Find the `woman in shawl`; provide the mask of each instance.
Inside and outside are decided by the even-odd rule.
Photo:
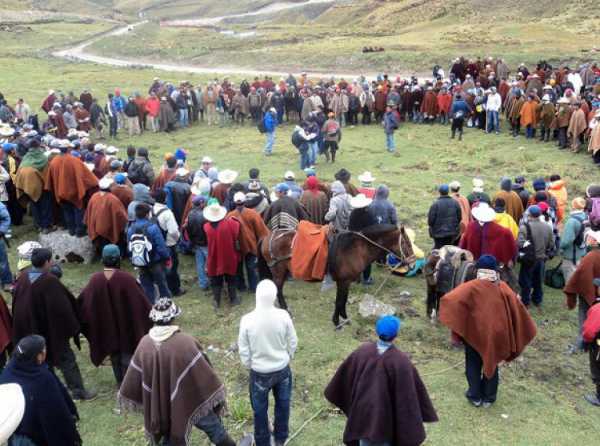
[[[318,179],[314,176],[309,176],[306,181],[307,189],[302,194],[299,201],[309,213],[309,221],[315,224],[321,225],[325,224],[324,218],[329,206],[329,201],[327,195],[318,188],[319,184]]]
[[[82,444],[76,425],[78,418],[77,410],[67,391],[45,362],[46,356],[46,343],[44,337],[37,335],[32,335],[24,338],[18,343],[11,360],[0,376],[0,384],[15,383],[21,386],[26,402],[24,416],[19,426],[9,441],[9,445],[19,445],[78,446]]]

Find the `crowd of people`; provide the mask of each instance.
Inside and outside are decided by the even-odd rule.
[[[382,77],[374,82],[312,82],[304,75],[275,83],[269,78],[239,85],[213,83],[204,89],[184,81],[178,89],[155,78],[147,99],[139,94],[125,100],[117,90],[104,110],[87,91],[72,100],[53,93],[43,102],[49,121],[38,125],[27,105],[0,108],[3,159],[0,169],[0,279],[5,290],[12,293],[12,309],[0,300],[0,384],[19,383],[26,400],[24,415],[11,434],[9,445],[80,445],[75,400],[93,400],[97,393],[85,386],[72,345],[79,347],[80,333],[88,340],[91,364],[99,368],[108,358],[119,390],[120,407],[142,409],[146,433],[153,444],[190,445],[190,431],[195,425],[216,445],[283,445],[288,438],[293,382],[291,364],[303,333],[297,334],[289,312],[276,307],[277,287],[258,273],[259,244],[270,232],[295,230],[301,221],[330,226],[333,233],[362,232],[374,226],[400,224],[388,187],[367,170],[359,174],[356,186],[349,171],[341,167],[330,183],[312,166],[320,152],[334,160],[344,126],[382,122],[390,152],[395,150],[393,134],[401,121],[452,123],[452,131],[462,135],[461,119],[492,133],[498,130],[498,113],[504,106],[515,135],[524,127],[528,136],[536,135],[537,122],[520,119],[552,103],[553,123],[565,109],[570,121],[584,114],[583,135],[590,126],[587,117],[600,103],[587,94],[596,86],[597,66],[591,65],[578,72],[541,64],[532,75],[522,65],[514,83],[507,82],[510,73],[502,61],[455,62],[446,82],[438,66],[431,86]],[[498,365],[517,358],[537,334],[530,306],[542,307],[546,261],[560,255],[567,306],[579,309],[579,331],[569,350],[574,353],[587,349],[596,392],[585,396],[590,405],[600,406],[600,305],[600,211],[600,186],[590,184],[584,196],[569,200],[566,181],[555,173],[528,181],[522,176],[501,178],[496,192],[488,195],[483,178],[473,178],[472,191],[464,196],[458,181],[442,184],[427,217],[434,251],[456,246],[470,253],[475,263],[476,277],[443,295],[438,319],[451,330],[454,344],[464,344],[468,403],[487,408],[496,402],[499,380]],[[416,368],[394,343],[402,321],[387,315],[376,322],[377,341],[363,344],[342,363],[325,390],[325,397],[348,417],[343,442],[367,446],[422,443],[425,439],[424,423],[439,419]],[[202,157],[200,166],[193,166],[184,147],[165,154],[159,169],[152,165],[147,148],[129,146],[121,156],[118,148],[103,143],[102,119],[109,117],[110,137],[118,135],[120,125],[133,135],[149,127],[154,131],[169,131],[203,120],[214,126],[221,109],[242,125],[247,116],[267,134],[266,154],[272,150],[276,125],[286,118],[300,123],[294,132],[301,157],[301,171],[285,171],[276,185],[267,185],[253,166],[243,180],[235,170],[218,168],[209,156]],[[240,319],[237,347],[241,363],[249,371],[249,398],[253,409],[254,433],[234,442],[222,423],[227,391],[200,343],[176,324],[182,310],[175,298],[186,293],[180,277],[180,255],[194,255],[198,288],[210,294],[215,311],[222,312],[224,289],[230,306],[240,305],[245,293],[255,296],[257,308]],[[7,255],[11,226],[25,224],[28,209],[36,229],[46,234],[63,227],[73,237],[90,237],[103,268],[92,276],[76,298],[61,280],[62,270],[52,262],[52,252],[32,239],[17,246],[17,272],[13,275]],[[556,131],[559,141],[564,142],[564,126],[540,120],[544,142]],[[582,137],[567,125],[566,136],[575,148]],[[269,424],[268,405],[270,392],[275,397],[274,424]],[[359,279],[366,287],[374,283],[369,265]],[[355,95],[360,108],[345,108],[344,103]],[[135,269],[137,277],[121,268],[126,259]],[[599,137],[598,125],[590,135],[590,148]],[[147,108],[153,100],[159,104],[153,116]],[[61,370],[66,386],[55,376],[54,369]],[[163,118],[162,105],[171,109]],[[519,120],[511,119],[519,107]]]

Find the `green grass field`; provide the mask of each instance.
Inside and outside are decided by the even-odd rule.
[[[547,290],[543,311],[532,311],[540,333],[521,359],[502,369],[499,402],[490,410],[475,410],[464,399],[463,353],[450,347],[447,329],[431,325],[424,315],[425,284],[423,278],[403,279],[393,277],[377,297],[398,307],[404,323],[397,345],[411,355],[426,384],[440,416],[440,422],[428,427],[428,445],[550,445],[581,444],[598,435],[597,412],[581,398],[591,387],[586,356],[569,356],[564,353],[576,330],[576,315],[565,310],[561,293]],[[346,129],[338,162],[334,165],[321,163],[318,167],[319,176],[329,182],[338,168],[347,167],[355,177],[364,170],[371,170],[378,181],[389,185],[402,222],[417,230],[417,244],[428,250],[430,246],[426,225],[426,210],[436,197],[436,184],[458,178],[467,188],[474,174],[485,178],[488,191],[494,192],[501,176],[523,174],[528,178],[559,172],[567,179],[570,196],[581,194],[587,184],[597,179],[597,170],[587,156],[560,152],[551,145],[500,136],[486,136],[475,130],[467,130],[463,143],[449,140],[448,127],[403,125],[397,135],[398,157],[385,153],[383,131],[375,126]],[[357,300],[366,292],[374,292],[374,288],[351,287],[352,303],[348,308],[354,324],[337,333],[330,323],[334,293],[319,294],[319,285],[294,282],[286,287],[300,341],[298,354],[293,364],[295,376],[291,431],[297,430],[302,423],[323,407],[328,409],[308,425],[294,441],[299,445],[340,445],[345,418],[328,408],[321,392],[343,358],[363,341],[374,338],[372,324],[361,320],[357,313]],[[147,134],[134,139],[123,138],[116,142],[121,148],[130,143],[149,148],[157,169],[164,153],[181,146],[189,150],[191,167],[196,169],[203,154],[212,156],[220,168],[236,168],[244,179],[249,167],[260,167],[262,177],[270,186],[279,181],[284,171],[291,168],[299,174],[297,155],[289,141],[291,125],[278,130],[274,157],[266,158],[262,155],[263,139],[253,126],[212,129],[202,126],[169,134]],[[243,306],[214,314],[207,295],[198,291],[192,258],[186,257],[180,270],[189,293],[178,301],[184,310],[180,326],[200,339],[205,348],[212,346],[221,350],[209,355],[228,388],[229,414],[224,421],[235,438],[252,429],[252,414],[247,394],[247,374],[233,354],[226,358],[224,352],[236,341],[239,318],[253,307],[253,296],[243,295]],[[0,64],[13,68],[0,76],[0,89],[11,101],[22,95],[36,109],[49,88],[79,91],[86,86],[100,97],[118,85],[126,92],[145,90],[156,73],[148,70],[126,70],[37,59],[2,58]],[[121,416],[114,414],[116,390],[110,367],[92,368],[85,345],[78,359],[87,384],[101,393],[95,402],[79,404],[82,419],[80,427],[86,446],[143,445],[142,419],[136,414]],[[77,294],[91,273],[100,269],[100,265],[66,265],[64,282]],[[36,237],[27,226],[14,228],[15,247],[19,242]],[[404,289],[413,293],[408,302],[395,299]],[[207,445],[203,436],[196,431],[192,444]],[[182,74],[158,73],[165,79],[178,80]],[[386,272],[375,269],[376,282],[381,284]],[[194,82],[207,80],[201,77],[186,76]],[[10,264],[17,266],[14,254]]]
[[[400,11],[408,2],[378,2],[382,9],[370,10],[374,2],[362,2],[324,14],[309,32],[303,21],[289,25],[259,24],[257,39],[244,41],[197,30],[166,30],[149,27],[138,30],[145,40],[101,41],[95,50],[164,60],[174,55],[183,62],[223,64],[235,61],[236,65],[284,68],[280,61],[293,60],[298,67],[332,67],[413,70],[429,68],[432,61],[447,60],[459,53],[510,55],[509,62],[532,61],[547,54],[562,58],[576,57],[587,38],[582,34],[564,34],[566,23],[549,0],[519,6],[524,18],[501,19],[511,14],[514,0],[501,3],[493,13],[508,5],[494,26],[506,35],[517,36],[518,41],[495,41],[493,32],[480,42],[473,39],[489,20],[462,21],[459,27],[447,16],[433,18],[433,14],[446,0],[436,0],[434,7],[418,6],[410,14]],[[447,329],[431,325],[424,315],[425,282],[422,278],[404,279],[390,278],[377,298],[397,306],[404,323],[397,345],[410,354],[425,381],[441,421],[428,427],[428,445],[549,445],[586,444],[599,435],[598,412],[583,400],[582,395],[592,387],[585,355],[569,356],[564,353],[576,330],[576,314],[565,310],[561,292],[547,290],[543,311],[532,311],[538,326],[538,336],[517,362],[502,368],[499,400],[491,410],[475,410],[464,399],[463,353],[450,347]],[[467,130],[463,143],[450,140],[448,127],[404,125],[397,134],[398,156],[385,153],[383,131],[375,126],[345,129],[337,164],[319,164],[319,176],[329,182],[338,169],[345,166],[355,176],[367,169],[389,186],[401,220],[417,231],[417,244],[427,251],[431,245],[427,236],[426,215],[439,183],[458,179],[468,191],[473,175],[486,179],[488,192],[494,192],[501,176],[523,174],[529,179],[560,172],[567,181],[570,197],[583,194],[586,185],[597,179],[597,170],[587,155],[562,152],[550,145]],[[122,69],[46,58],[51,50],[106,30],[112,25],[99,22],[90,25],[69,23],[34,25],[18,34],[0,30],[3,46],[0,50],[0,90],[12,104],[21,96],[37,111],[49,88],[65,92],[88,88],[102,101],[117,86],[126,94],[146,91],[154,75],[177,82],[182,79],[203,83],[216,76],[202,76],[137,69]],[[285,287],[301,344],[293,366],[295,377],[291,427],[292,433],[321,408],[328,409],[304,428],[293,445],[340,445],[345,418],[329,408],[322,396],[323,388],[346,355],[366,339],[375,339],[371,322],[361,321],[356,305],[363,293],[375,290],[353,285],[349,310],[354,324],[337,333],[330,322],[334,293],[319,294],[319,285],[294,282]],[[274,156],[266,159],[262,154],[263,138],[251,125],[222,128],[201,126],[169,134],[148,134],[132,139],[124,137],[115,143],[123,148],[130,144],[148,147],[157,170],[165,153],[184,146],[190,153],[190,166],[196,169],[203,154],[214,158],[218,167],[238,170],[244,180],[249,167],[260,167],[263,180],[270,186],[280,181],[284,171],[292,168],[300,176],[296,151],[290,144],[291,125],[279,129]],[[236,340],[239,318],[253,307],[253,296],[244,295],[242,307],[214,314],[207,294],[198,291],[192,258],[182,258],[181,274],[189,293],[178,301],[184,310],[181,320],[183,329],[198,337],[206,349],[210,345],[220,350],[209,354],[228,388],[229,413],[225,421],[234,438],[252,429],[252,414],[247,393],[247,374],[235,356],[223,354]],[[86,383],[101,393],[97,401],[79,404],[82,436],[87,446],[145,445],[141,417],[134,414],[123,416],[114,414],[116,390],[110,367],[92,368],[85,345],[78,358]],[[64,281],[76,295],[100,265],[66,265]],[[11,264],[15,270],[14,245],[38,236],[27,225],[15,228]],[[128,12],[157,2],[101,2],[105,8],[118,7]],[[357,48],[380,44],[391,50],[363,58]],[[598,30],[598,15],[594,12],[582,19],[588,30]],[[351,54],[350,61],[330,61],[329,54]],[[207,445],[205,438],[196,431],[191,444]],[[437,20],[433,31],[414,18]],[[549,9],[531,24],[527,18],[549,5]],[[384,270],[375,269],[376,285],[386,278]],[[395,299],[405,289],[413,294],[410,300]],[[453,11],[463,12],[467,0],[455,3]],[[80,12],[86,1],[77,1],[70,12]],[[64,3],[52,0],[47,4],[56,9],[64,8]],[[178,51],[169,47],[185,36]],[[582,0],[575,10],[591,2]],[[336,33],[327,39],[328,27]],[[259,50],[268,43],[270,51]],[[11,0],[10,7],[22,5]]]

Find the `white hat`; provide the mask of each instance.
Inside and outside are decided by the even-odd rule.
[[[557,102],[559,104],[570,104],[570,103],[569,99],[565,97],[561,97]]]
[[[238,176],[238,172],[232,170],[226,169],[218,173],[218,180],[220,183],[227,184],[232,184]]]
[[[272,106],[269,110],[270,112],[275,113],[278,111],[273,107]]]
[[[203,214],[204,218],[210,222],[218,222],[224,219],[228,211],[222,206],[217,203],[207,206],[203,209]]]
[[[544,85],[543,89],[552,90],[553,88],[552,86],[548,85]]]
[[[11,136],[14,134],[14,130],[12,127],[8,126],[0,126],[0,136]]]
[[[176,168],[175,175],[179,177],[184,177],[188,175],[190,171],[185,168],[182,167],[177,169]]]
[[[108,146],[105,151],[107,152],[105,153],[112,155],[116,154],[119,150],[117,147],[113,146]]]
[[[105,144],[99,143],[94,146],[94,151],[97,152],[103,151],[106,150],[107,146]]]
[[[371,183],[375,181],[375,177],[373,177],[371,173],[372,172],[366,171],[365,172],[358,176],[359,181],[365,183]]]
[[[287,170],[284,174],[284,179],[287,180],[293,180],[295,179],[295,175],[294,172]]]
[[[209,194],[211,190],[211,184],[209,179],[207,178],[199,178],[193,182],[190,189],[192,194],[195,195]]]
[[[549,102],[550,100],[550,96],[547,94],[545,94],[544,96],[543,94],[542,101]]]
[[[455,181],[450,182],[449,185],[450,190],[454,190],[455,191],[460,189],[461,187],[461,185],[459,181],[453,180]]]
[[[25,409],[25,398],[21,386],[15,383],[6,384],[0,385],[0,399],[3,403],[0,406],[0,444],[4,444],[10,438],[21,422],[22,421]]]
[[[87,168],[91,171],[93,171],[95,168],[95,164],[91,162],[88,162],[84,163]],[[60,151],[59,152],[60,154]]]
[[[368,198],[363,194],[361,193],[362,194],[358,194],[350,199],[350,203],[351,205],[354,209],[363,208],[368,206],[372,203],[372,199]]]
[[[496,216],[496,213],[487,203],[481,202],[477,206],[473,208],[471,213],[474,218],[480,222],[485,223],[489,222],[494,221]]]
[[[100,179],[98,184],[100,189],[102,190],[106,190],[110,188],[114,181],[112,178],[108,178],[104,177],[101,179]]]
[[[240,204],[245,202],[246,200],[246,195],[242,192],[236,192],[234,195],[233,200],[235,204]]]
[[[585,235],[586,243],[588,238],[592,238],[594,240],[598,243],[600,243],[600,231],[587,231]]]
[[[60,149],[54,148],[44,153],[48,157],[53,154],[59,154],[61,153]],[[93,167],[95,167],[94,165],[92,168],[93,171]]]
[[[204,156],[201,161],[201,163],[211,163],[212,165],[213,161],[210,157],[206,156]]]
[[[479,193],[483,192],[484,181],[482,179],[478,178],[474,178],[472,181],[473,189],[474,192],[478,192]]]

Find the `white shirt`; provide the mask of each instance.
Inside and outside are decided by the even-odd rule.
[[[297,348],[297,335],[292,321],[287,311],[275,308],[274,304],[276,296],[257,296],[256,309],[242,317],[240,325],[238,344],[240,358],[243,365],[247,368],[259,373],[272,373],[282,370],[287,367]]]
[[[161,230],[166,231],[167,235],[165,240],[167,247],[171,247],[176,245],[180,237],[179,227],[175,219],[173,212],[165,205],[160,203],[156,203],[153,208],[153,215],[157,216],[157,223]],[[167,209],[164,211],[159,214],[162,209]]]
[[[486,110],[491,111],[500,111],[500,110],[502,103],[501,95],[498,93],[494,93],[496,94],[489,94],[487,99],[486,106]]]

